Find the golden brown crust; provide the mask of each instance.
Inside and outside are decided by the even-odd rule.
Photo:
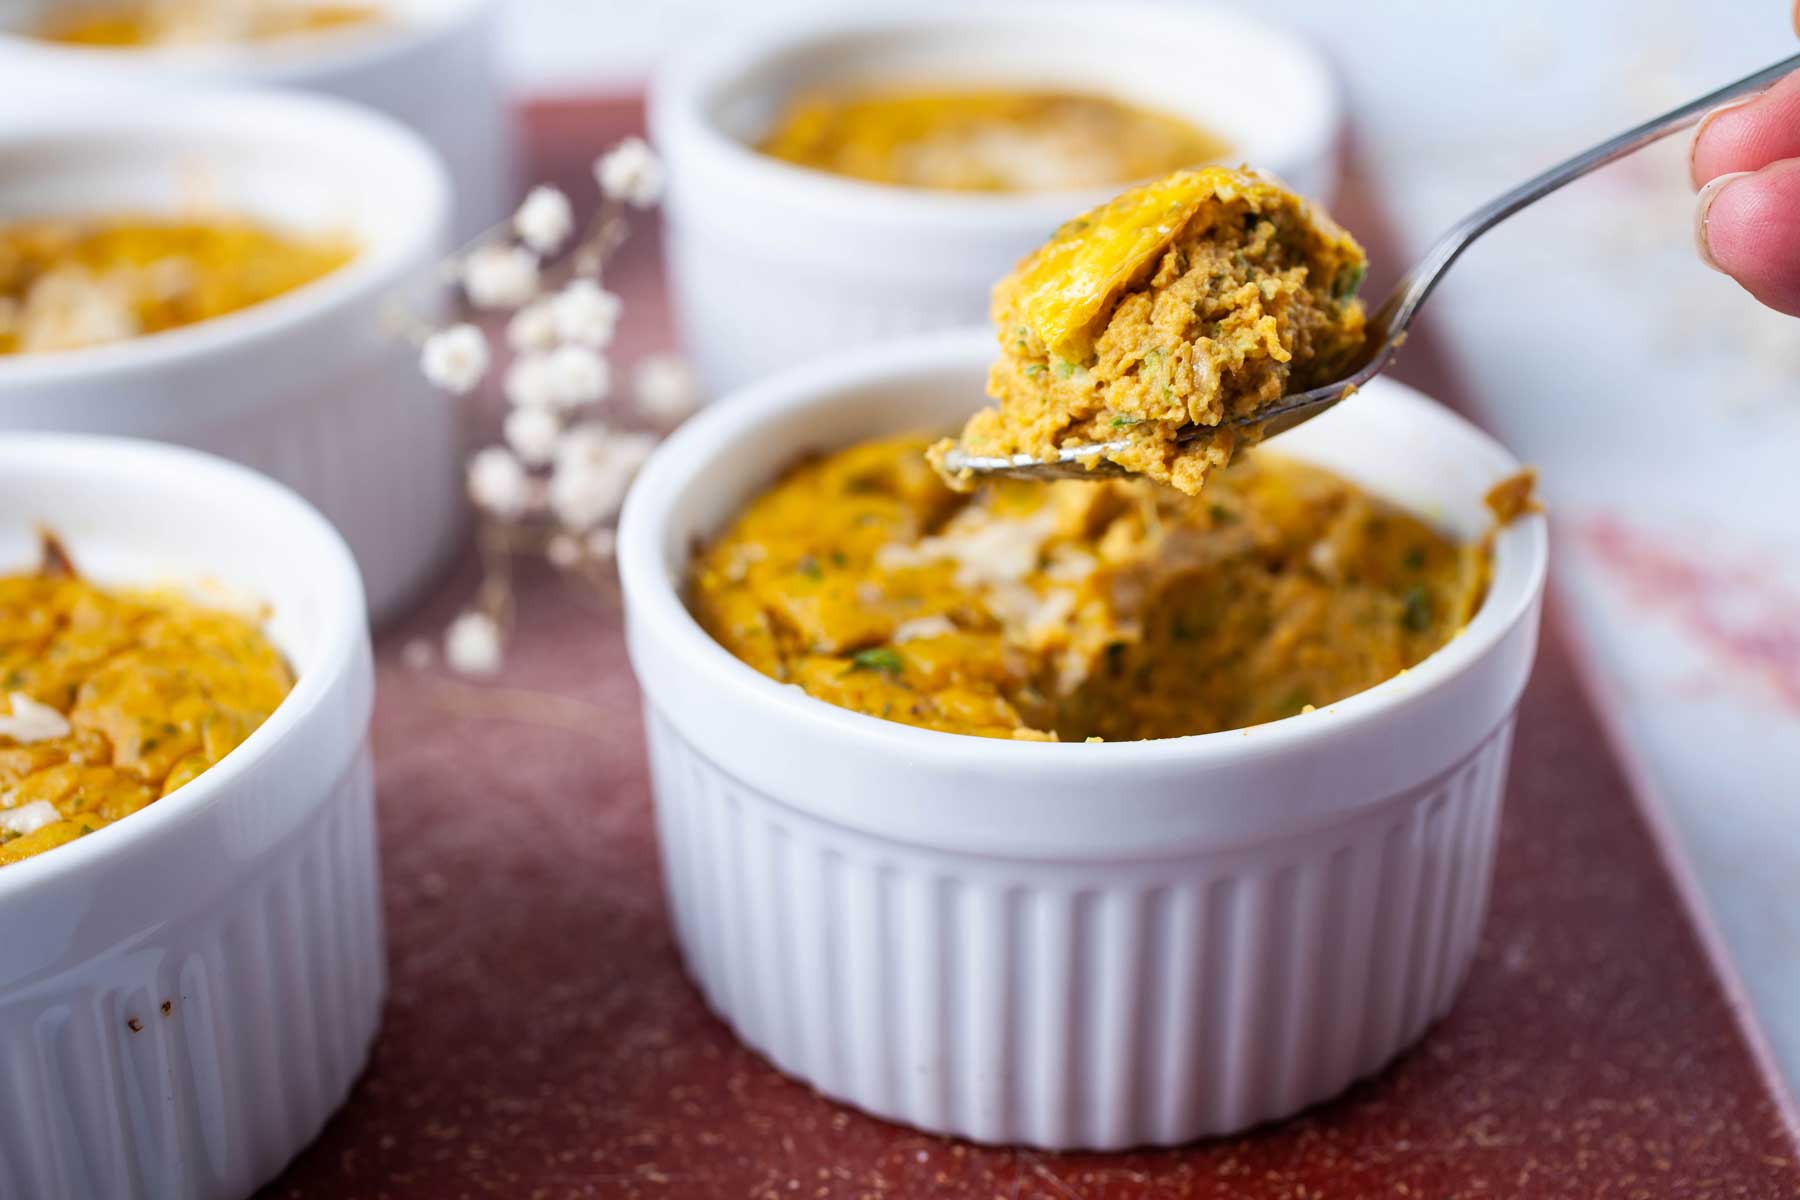
[[[688,599],[698,619],[721,644],[758,670],[844,708],[928,728],[993,737],[1115,740],[1201,733],[1271,720],[1360,691],[1419,661],[1461,630],[1480,600],[1485,577],[1481,548],[1462,546],[1328,473],[1259,452],[1220,474],[1200,500],[1143,482],[993,484],[969,498],[949,492],[917,459],[923,438],[896,438],[857,446],[797,468],[761,497],[692,563]]]
[[[1366,262],[1359,245],[1323,213],[1260,175],[1220,167],[1186,171],[1132,191],[1068,224],[994,289],[993,313],[1003,352],[990,373],[989,392],[998,405],[974,415],[962,434],[962,448],[971,454],[1052,457],[1062,447],[1123,443],[1108,459],[1136,473],[1193,495],[1255,430],[1225,430],[1196,444],[1177,445],[1176,432],[1193,425],[1212,427],[1251,416],[1288,393],[1336,378],[1363,344],[1363,311],[1354,294]]]
[[[202,773],[253,732],[285,697],[294,679],[282,656],[250,620],[172,595],[108,590],[79,578],[51,538],[46,544],[47,571],[0,577],[0,867],[34,856],[139,810]]]
[[[1228,148],[1220,139],[1182,119],[1103,96],[1061,91],[882,90],[849,94],[824,92],[800,96],[790,105],[758,148],[787,162],[870,182],[947,191],[1017,192],[1085,189],[1120,185],[1222,157]]]

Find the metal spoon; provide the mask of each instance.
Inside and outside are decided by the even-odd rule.
[[[1398,282],[1389,296],[1368,320],[1364,353],[1347,375],[1329,384],[1290,395],[1250,416],[1226,422],[1224,428],[1251,429],[1261,425],[1264,438],[1286,431],[1333,407],[1386,368],[1399,348],[1416,313],[1446,271],[1472,242],[1503,220],[1576,179],[1678,131],[1691,127],[1707,112],[1729,100],[1764,87],[1800,67],[1800,55],[1795,55],[1622,133],[1572,157],[1478,208],[1451,227]],[[1130,473],[1104,456],[1124,450],[1129,443],[1117,441],[1061,448],[1056,458],[1044,462],[1028,454],[989,457],[966,455],[959,446],[947,452],[943,464],[948,471],[1042,479],[1063,477],[1091,479]],[[1220,426],[1183,427],[1174,439],[1183,446],[1212,438]]]

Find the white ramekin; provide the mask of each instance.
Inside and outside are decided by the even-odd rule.
[[[622,522],[620,553],[631,659],[644,691],[664,869],[680,945],[708,1000],[754,1048],[821,1091],[886,1118],[971,1139],[1065,1149],[1178,1143],[1294,1113],[1380,1068],[1448,1009],[1472,957],[1484,912],[1515,707],[1532,662],[1546,558],[1544,520],[1528,516],[1498,534],[1491,593],[1467,630],[1410,672],[1320,711],[1244,730],[1170,740],[1095,745],[1006,742],[913,729],[830,706],[755,672],[708,638],[679,594],[687,556],[798,455],[889,432],[954,426],[979,399],[993,343],[985,331],[870,348],[766,382],[699,416],[656,453],[633,489]],[[1469,538],[1484,530],[1483,489],[1517,468],[1508,453],[1458,418],[1401,385],[1379,380],[1349,404],[1281,438],[1283,450],[1329,467]]]
[[[961,195],[870,184],[788,165],[752,149],[789,96],[813,86],[893,80],[1058,86],[1105,92],[1191,116],[1228,137],[1240,159],[1277,172],[1305,194],[1330,199],[1342,116],[1338,83],[1325,61],[1304,41],[1244,12],[1192,5],[1113,3],[1100,8],[1075,0],[1051,2],[806,17],[748,33],[732,29],[673,59],[652,82],[649,123],[671,173],[666,232],[676,308],[691,353],[715,390],[737,387],[768,372],[854,344],[985,321],[991,285],[1060,224],[1118,189],[1015,196]]]
[[[166,95],[176,91],[262,86],[298,88],[356,102],[381,111],[418,131],[442,157],[455,184],[454,232],[465,239],[503,216],[514,197],[517,171],[513,138],[497,56],[502,0],[381,0],[394,19],[379,28],[245,45],[120,50],[51,44],[19,33],[38,24],[42,11],[70,0],[0,0],[0,76],[8,99],[22,107],[60,97]]]
[[[373,683],[361,588],[343,540],[293,493],[241,467],[188,450],[138,441],[58,435],[0,435],[0,570],[27,569],[36,562],[35,526],[55,531],[87,574],[108,584],[214,581],[271,605],[270,632],[297,671],[296,687],[265,724],[207,773],[144,810],[46,854],[0,869],[0,1197],[51,1200],[247,1196],[314,1136],[360,1072],[377,1027],[385,983],[368,735]]]
[[[386,617],[419,590],[455,547],[463,526],[459,408],[420,376],[415,349],[391,327],[396,306],[433,319],[445,302],[434,268],[446,249],[447,187],[441,168],[416,136],[385,118],[323,97],[242,93],[226,96],[60,103],[23,114],[0,113],[0,220],[26,215],[216,209],[254,214],[289,227],[350,234],[360,249],[351,264],[311,284],[249,309],[183,328],[80,352],[0,357],[0,430],[67,431],[154,438],[208,450],[261,470],[299,491],[340,528],[361,565],[373,614]]]

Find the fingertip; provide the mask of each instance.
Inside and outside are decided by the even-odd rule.
[[[1800,72],[1795,72],[1764,91],[1736,99],[1710,111],[1696,127],[1689,146],[1689,165],[1693,185],[1698,187],[1723,174],[1761,169],[1771,163],[1800,155]]]
[[[1703,185],[1696,198],[1693,230],[1696,249],[1703,263],[1713,269],[1727,274],[1726,269],[1716,258],[1711,243],[1713,232],[1713,208],[1720,193],[1734,181],[1752,176],[1753,172],[1732,172],[1715,177]]]
[[[1735,279],[1765,305],[1792,315],[1800,315],[1800,158],[1773,164],[1753,173],[1736,174],[1716,180],[1702,192],[1697,211],[1697,232],[1703,259]]]

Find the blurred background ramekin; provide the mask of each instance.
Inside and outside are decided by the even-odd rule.
[[[503,217],[518,190],[516,154],[497,51],[504,0],[378,0],[385,14],[380,24],[255,43],[117,49],[55,44],[25,34],[41,24],[46,13],[72,0],[0,0],[0,76],[8,102],[24,107],[64,95],[89,100],[102,95],[162,97],[176,91],[264,85],[303,89],[367,105],[414,129],[442,156],[455,187],[454,233],[461,240]]]
[[[458,409],[419,375],[414,348],[391,325],[395,309],[434,318],[445,303],[435,266],[446,250],[449,195],[442,167],[418,137],[384,117],[325,98],[237,92],[229,96],[144,97],[125,106],[108,100],[58,102],[23,113],[0,113],[0,218],[157,213],[247,215],[290,229],[351,236],[358,255],[338,271],[264,303],[186,327],[85,350],[0,357],[0,430],[67,431],[154,438],[207,450],[257,468],[296,489],[337,525],[358,558],[373,615],[385,617],[416,594],[454,548],[463,525]]]
[[[84,573],[105,585],[213,581],[270,605],[269,633],[297,672],[295,688],[261,727],[210,770],[147,808],[47,853],[0,869],[0,1196],[11,1198],[243,1197],[274,1173],[321,1128],[360,1072],[378,1023],[385,981],[368,736],[373,683],[361,588],[343,540],[291,491],[214,457],[154,443],[74,436],[0,434],[0,573],[34,568],[39,526],[56,532]]]
[[[797,17],[754,30],[724,32],[672,57],[652,80],[649,125],[669,165],[668,253],[677,314],[687,348],[714,389],[727,389],[820,354],[901,333],[966,326],[986,319],[989,288],[1020,258],[1067,218],[1120,190],[1000,195],[955,194],[873,184],[789,165],[753,149],[790,97],[813,88],[902,82],[972,86],[1031,86],[1095,92],[1175,113],[1222,135],[1233,146],[1227,158],[1273,170],[1302,192],[1329,201],[1335,178],[1342,109],[1338,84],[1327,63],[1303,40],[1244,13],[1202,6],[1123,3],[1094,6],[1060,2]]]
[[[978,402],[992,350],[983,331],[871,347],[760,384],[702,414],[661,448],[634,487],[621,527],[620,558],[631,659],[644,692],[665,875],[681,948],[708,1000],[753,1047],[823,1092],[886,1118],[971,1139],[1065,1149],[1178,1143],[1294,1113],[1380,1068],[1448,1009],[1470,964],[1484,914],[1516,704],[1534,655],[1548,542],[1542,517],[1525,517],[1497,534],[1491,592],[1465,632],[1407,673],[1316,712],[1248,729],[1182,739],[1090,745],[1007,742],[920,730],[833,707],[757,673],[713,641],[690,616],[680,596],[688,557],[799,455],[895,431],[954,426]],[[1280,438],[1281,450],[1327,467],[1468,539],[1490,526],[1482,493],[1518,465],[1484,434],[1408,388],[1381,379],[1350,405]]]

